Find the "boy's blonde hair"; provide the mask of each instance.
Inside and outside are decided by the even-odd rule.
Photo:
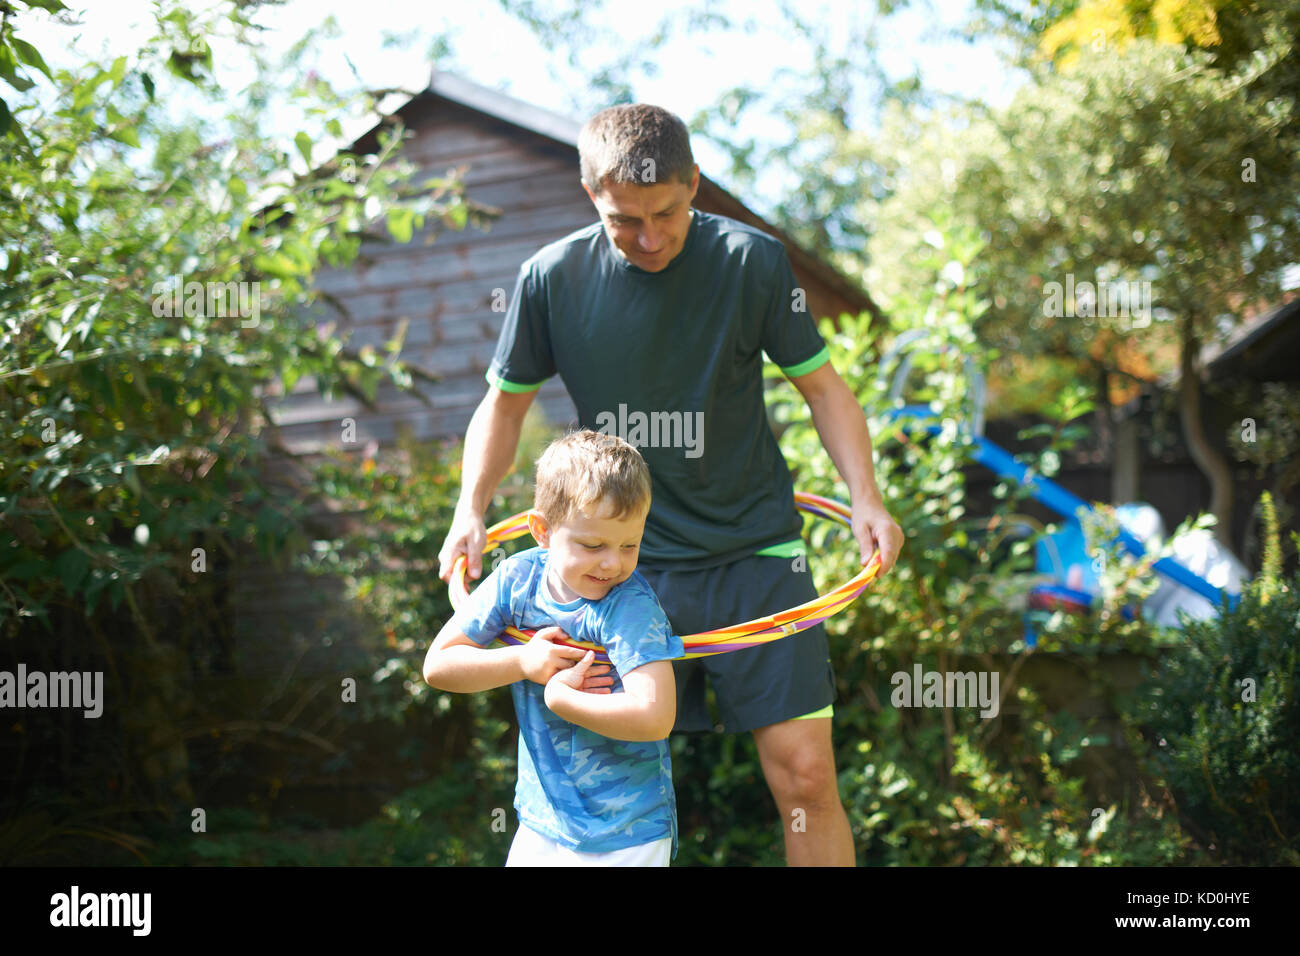
[[[551,443],[537,461],[534,508],[553,529],[579,511],[586,510],[605,500],[614,510],[612,517],[617,519],[648,506],[651,496],[651,480],[647,465],[636,448],[617,436],[585,429],[568,433]]]

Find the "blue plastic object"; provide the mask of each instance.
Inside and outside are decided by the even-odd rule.
[[[1087,557],[1079,513],[1095,511],[1090,504],[1044,476],[1033,474],[1010,453],[979,433],[971,435],[974,445],[972,452],[974,460],[1002,477],[1011,479],[1027,487],[1035,499],[1068,521],[1057,534],[1056,541],[1063,565],[1080,564],[1082,568],[1081,591],[1097,591],[1097,578]],[[1208,599],[1217,607],[1235,607],[1240,597],[1216,587],[1167,556],[1155,562],[1152,567],[1158,573]],[[920,426],[931,436],[943,431],[939,424],[922,424],[937,417],[929,405],[910,405],[885,411],[885,419],[901,419],[899,426],[906,433]],[[1132,533],[1120,528],[1117,538],[1127,552],[1139,558],[1146,556],[1146,549]],[[1026,644],[1035,647],[1036,637],[1031,626],[1026,627]],[[1045,553],[1040,543],[1039,564],[1041,568]]]

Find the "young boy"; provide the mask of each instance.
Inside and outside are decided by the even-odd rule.
[[[520,727],[515,807],[521,820],[506,865],[666,866],[676,850],[676,815],[667,738],[676,717],[676,695],[671,660],[684,652],[651,588],[635,570],[651,496],[649,469],[635,448],[615,436],[583,430],[554,441],[538,461],[534,509],[528,527],[541,546],[508,557],[474,591],[438,635],[425,658],[424,677],[433,688],[472,693],[510,683]],[[593,653],[550,643],[563,635],[602,646],[617,672],[606,678]],[[538,631],[527,645],[487,649],[507,625]]]

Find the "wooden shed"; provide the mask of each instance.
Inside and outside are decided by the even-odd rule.
[[[415,382],[424,398],[381,387],[372,410],[353,398],[324,402],[309,379],[270,406],[281,446],[297,455],[339,445],[342,420],[354,419],[356,442],[388,444],[405,428],[417,440],[461,436],[486,389],[485,377],[519,266],[542,246],[597,221],[596,212],[580,183],[576,140],[582,123],[446,73],[434,72],[427,88],[397,110],[411,133],[402,154],[418,166],[417,181],[463,166],[467,197],[500,210],[501,215],[486,232],[472,226],[461,232],[417,233],[409,243],[365,243],[353,267],[319,272],[315,285],[346,311],[322,304],[314,316],[318,321],[339,320],[339,332],[352,331],[351,346],[383,345],[405,319],[408,331],[400,358],[437,380]],[[865,292],[749,210],[742,202],[702,174],[694,208],[731,217],[782,239],[814,316],[879,311]],[[538,403],[549,421],[566,424],[577,416],[558,376],[541,388]],[[377,127],[356,142],[355,151],[373,150]]]

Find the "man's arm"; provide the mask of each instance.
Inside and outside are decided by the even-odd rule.
[[[849,388],[830,363],[826,362],[811,372],[791,379],[808,404],[819,437],[850,491],[852,507],[852,530],[859,544],[861,562],[865,563],[877,547],[881,554],[881,574],[889,571],[895,563],[904,540],[903,531],[886,509],[874,475],[871,440],[863,411]]]
[[[536,390],[514,393],[490,386],[467,428],[462,465],[462,487],[450,529],[440,552],[440,579],[449,581],[452,567],[458,555],[466,553],[469,577],[476,580],[481,574],[482,553],[486,542],[485,513],[493,495],[514,460],[524,417],[536,394]]]
[[[556,673],[546,684],[545,701],[552,711],[564,719],[606,737],[628,741],[657,741],[668,737],[676,718],[676,695],[673,668],[669,660],[648,663],[622,676],[624,693],[596,696],[577,690],[595,655],[589,651],[575,667]]]

